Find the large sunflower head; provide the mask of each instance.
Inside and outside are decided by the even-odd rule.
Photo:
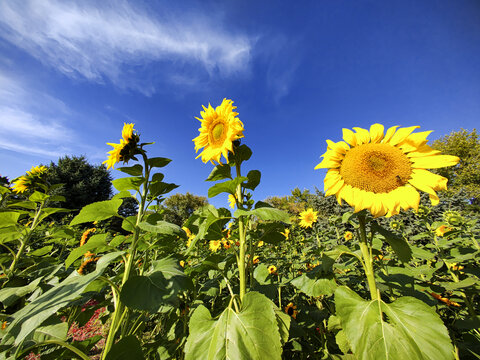
[[[136,130],[133,127],[135,123],[128,124],[124,122],[124,126],[122,130],[122,137],[119,144],[113,143],[106,143],[114,148],[108,152],[109,156],[103,163],[107,165],[107,170],[114,167],[115,164],[121,161],[125,163],[131,159],[135,159],[135,155],[139,153],[138,148],[138,143],[140,139],[138,134],[133,132]]]
[[[446,189],[447,179],[426,170],[458,164],[459,158],[455,156],[445,155],[427,145],[427,137],[431,131],[412,133],[418,126],[403,128],[396,126],[391,127],[384,134],[384,126],[380,124],[375,124],[370,127],[370,131],[362,128],[354,128],[355,132],[348,129],[343,129],[343,140],[335,143],[327,139],[327,152],[322,155],[324,159],[315,169],[324,168],[329,169],[324,181],[326,195],[336,195],[337,199],[341,205],[343,199],[357,211],[368,209],[374,217],[386,215],[391,216],[399,213],[400,209],[406,210],[410,208],[418,209],[420,196],[417,190],[421,190],[428,193],[433,205],[438,204],[439,200],[436,191]]]
[[[243,124],[237,116],[239,113],[232,111],[237,108],[235,107],[232,100],[224,99],[222,104],[214,109],[209,103],[208,108],[203,106],[204,111],[199,112],[203,118],[196,118],[201,122],[200,133],[197,137],[193,139],[196,153],[203,147],[203,151],[196,157],[201,157],[203,162],[221,163],[220,159],[222,154],[228,161],[228,151],[233,152],[233,142],[238,139],[244,137],[243,133],[244,129]]]
[[[317,212],[310,208],[301,212],[299,215],[300,221],[299,225],[304,228],[311,228],[315,222],[316,222],[318,217]]]

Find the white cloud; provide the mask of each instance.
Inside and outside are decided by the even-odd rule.
[[[166,77],[173,68],[178,71],[186,66],[200,66],[209,74],[230,75],[248,70],[253,40],[246,36],[227,32],[220,18],[211,15],[189,14],[177,14],[164,12],[153,17],[152,12],[132,6],[127,2],[73,2],[48,0],[36,1],[5,1],[0,2],[0,35],[10,42],[23,49],[42,62],[70,77],[78,77],[101,83],[106,79],[121,87],[135,88],[146,93],[151,93],[155,90],[151,85],[142,91],[142,85],[135,81],[135,72],[145,70],[145,65],[151,65],[146,70],[160,71]]]
[[[18,79],[4,74],[0,69],[0,134],[0,148],[23,153],[49,157],[58,157],[70,152],[69,144],[74,142],[75,135],[73,131],[67,128],[65,124],[71,113],[63,102],[50,96],[31,89]]]

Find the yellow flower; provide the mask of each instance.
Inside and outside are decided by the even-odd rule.
[[[253,259],[253,264],[258,264],[260,261],[259,256],[254,256]]]
[[[222,154],[228,161],[228,151],[233,152],[233,141],[244,137],[243,132],[243,123],[236,117],[239,113],[232,111],[237,108],[235,107],[232,100],[223,99],[222,104],[214,109],[210,104],[206,107],[202,106],[204,110],[200,112],[202,118],[196,118],[201,122],[200,135],[193,139],[196,153],[203,147],[203,151],[195,158],[201,157],[204,163],[210,161],[214,164],[214,162],[221,163],[220,159]]]
[[[281,232],[281,233],[285,238],[285,240],[288,240],[289,238],[290,231],[287,227],[284,231],[285,232]]]
[[[299,216],[300,216],[300,223],[299,225],[304,228],[311,228],[313,224],[317,221],[317,212],[310,208],[306,210],[301,212]]]
[[[264,241],[260,240],[259,242],[258,240],[257,247],[262,247],[264,245]]]
[[[229,193],[228,200],[230,208],[234,209],[236,204],[236,199],[234,195],[230,194]]]
[[[179,263],[182,268],[185,267],[185,261],[184,260],[180,260],[180,262]]]
[[[80,246],[81,246],[85,245],[88,240],[92,234],[96,231],[96,228],[91,228],[86,230],[85,230],[82,235],[80,242]]]
[[[452,230],[452,229],[446,226],[446,225],[442,225],[436,229],[435,232],[436,236],[443,237],[445,233]]]
[[[295,309],[298,307],[291,302],[285,307],[285,313],[289,315],[295,319],[298,313],[299,312]]]
[[[222,239],[222,243],[225,249],[230,249],[231,247],[234,242],[231,240],[226,239]]]
[[[353,239],[353,233],[349,231],[346,231],[344,235],[345,240],[349,241],[349,240]]]
[[[1,327],[2,330],[5,330],[7,327],[7,323],[8,325],[7,321],[3,321]]]
[[[221,240],[213,240],[209,242],[209,249],[214,252],[215,252],[219,249],[220,249],[222,244]]]
[[[435,191],[446,190],[447,179],[425,170],[429,169],[455,165],[459,160],[457,156],[443,155],[426,144],[430,131],[416,133],[412,133],[418,126],[397,129],[398,126],[393,126],[384,133],[384,126],[380,124],[375,124],[370,127],[370,131],[360,128],[354,128],[356,132],[343,128],[343,137],[344,141],[334,142],[327,140],[328,147],[326,153],[322,155],[324,159],[315,169],[324,168],[328,169],[324,182],[326,196],[335,195],[340,205],[343,200],[355,208],[355,213],[367,208],[374,217],[383,216],[391,216],[399,213],[400,209],[408,210],[410,207],[418,211],[420,196],[417,190],[427,192],[433,205],[438,204],[439,199]]]
[[[126,162],[132,158],[136,152],[136,147],[139,140],[139,136],[133,133],[134,129],[133,130],[134,123],[128,124],[124,122],[124,126],[122,130],[122,137],[119,144],[113,143],[106,143],[114,148],[108,152],[109,156],[103,163],[107,165],[107,170],[114,167],[115,164],[121,161]]]
[[[191,233],[190,229],[189,229],[186,227],[182,227],[182,228],[185,232],[187,236],[187,240],[186,247],[189,248],[193,239],[194,239],[196,235]]]
[[[13,182],[12,190],[17,193],[22,193],[29,189],[33,187],[37,182],[42,181],[42,176],[47,172],[48,168],[45,166],[37,166],[31,168],[30,171],[26,171],[26,175],[22,175]]]
[[[268,268],[269,273],[273,275],[277,273],[277,269],[275,265],[270,265]]]

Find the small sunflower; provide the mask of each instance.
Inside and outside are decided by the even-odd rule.
[[[229,250],[234,242],[231,240],[226,239],[222,239],[222,243],[224,248],[228,250],[228,248]]]
[[[191,234],[193,233],[188,228],[184,226],[183,228],[182,226],[182,230],[184,230],[187,236],[187,241],[186,246],[187,248],[191,246],[190,245],[192,241],[195,237],[195,234]]]
[[[435,235],[441,237],[443,237],[447,231],[448,233],[449,231],[453,230],[445,225],[442,225],[435,230]]]
[[[257,242],[257,247],[261,247],[264,246],[264,241],[261,240]]]
[[[452,226],[460,226],[464,223],[464,219],[460,214],[459,212],[455,211],[446,211],[443,215],[443,217],[448,224]]]
[[[391,216],[399,213],[400,209],[406,210],[410,208],[417,210],[419,206],[420,196],[417,190],[423,191],[429,194],[432,205],[438,204],[439,199],[435,191],[446,190],[447,179],[425,170],[455,165],[459,162],[459,158],[455,156],[445,155],[427,145],[427,137],[431,131],[412,133],[418,126],[397,129],[399,126],[393,126],[384,133],[384,126],[380,124],[375,124],[370,127],[370,131],[362,128],[354,128],[356,132],[343,128],[343,140],[337,143],[327,140],[328,147],[326,153],[322,155],[323,161],[314,168],[324,168],[329,169],[324,181],[325,187],[325,195],[336,195],[338,201],[341,205],[342,199],[355,208],[355,213],[367,208],[374,217],[383,216]]]
[[[203,147],[203,151],[195,158],[201,157],[204,163],[211,161],[212,164],[221,163],[220,159],[222,154],[228,161],[228,151],[233,152],[233,141],[244,137],[243,133],[244,129],[243,124],[237,117],[238,113],[233,111],[236,107],[231,100],[223,99],[222,104],[214,109],[210,104],[206,107],[202,106],[204,110],[200,112],[202,118],[195,118],[201,122],[200,133],[197,137],[193,139],[196,153]]]
[[[135,129],[133,129],[134,123],[128,124],[124,122],[124,126],[122,130],[122,137],[119,144],[113,143],[106,143],[114,148],[108,152],[109,156],[103,163],[107,165],[107,170],[114,167],[115,164],[121,161],[125,163],[131,159],[135,159],[135,156],[138,152],[137,145],[139,141],[139,134],[134,133]]]
[[[313,224],[317,221],[318,215],[317,217],[317,212],[310,208],[301,212],[299,215],[300,219],[300,223],[299,225],[304,228],[311,228]]]
[[[294,318],[295,320],[298,313],[297,308],[298,307],[291,302],[285,307],[285,313]]]
[[[80,242],[80,246],[82,246],[86,244],[88,240],[91,236],[96,230],[96,228],[91,228],[86,230],[85,230],[82,235]]]
[[[275,265],[270,265],[269,267],[268,265],[268,270],[269,274],[275,275],[277,273],[277,269]]]
[[[209,249],[213,252],[215,252],[220,249],[222,244],[221,240],[213,240],[209,242]]]
[[[353,239],[353,233],[349,231],[346,231],[344,235],[344,239],[348,241]]]
[[[259,256],[254,256],[253,259],[253,264],[258,264],[260,261]]]
[[[234,195],[230,194],[228,196],[228,200],[230,208],[234,209],[236,204],[236,199]]]
[[[285,238],[285,240],[288,240],[289,238],[290,231],[287,227],[284,231],[285,232],[281,232],[281,233]]]

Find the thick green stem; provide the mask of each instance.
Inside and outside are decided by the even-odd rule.
[[[244,296],[246,292],[246,283],[245,260],[245,254],[246,240],[245,227],[243,217],[239,217],[239,239],[240,245],[238,261],[238,265],[240,286],[240,301],[242,301]],[[243,204],[243,198],[241,185],[240,183],[237,187],[236,191],[238,207],[241,207]],[[237,177],[241,176],[240,164],[236,160],[236,167]]]
[[[15,269],[16,265],[18,261],[21,257],[22,256],[34,230],[38,224],[39,222],[39,218],[45,202],[41,202],[33,220],[30,228],[29,231],[25,237],[25,238],[21,240],[21,245],[11,264],[9,269],[9,273],[13,273]]]
[[[371,250],[367,239],[366,232],[366,222],[365,215],[358,215],[359,223],[360,236],[359,243],[363,258],[363,265],[369,288],[372,300],[376,300],[378,298],[377,289],[375,281],[375,277],[373,269],[373,260]]]

